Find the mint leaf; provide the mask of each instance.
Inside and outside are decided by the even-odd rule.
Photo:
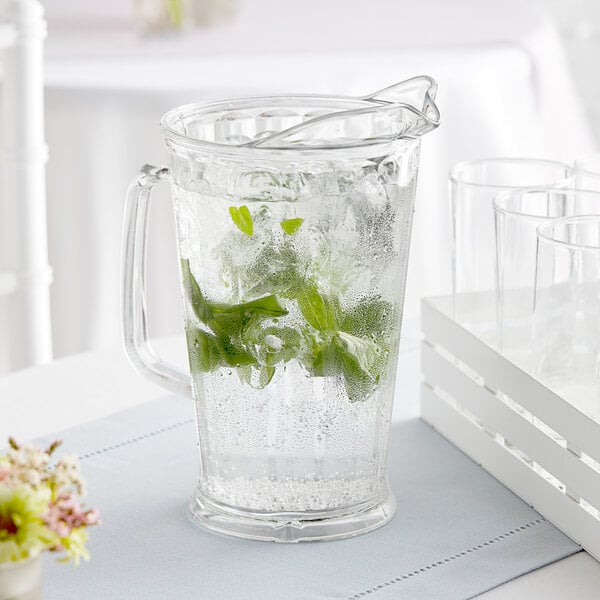
[[[244,365],[237,368],[236,371],[241,383],[245,383],[252,386],[252,366],[248,365]]]
[[[189,260],[181,260],[185,291],[194,314],[207,330],[202,330],[189,323],[186,328],[192,371],[205,372],[226,366],[235,368],[241,382],[260,389],[269,384],[274,377],[277,365],[296,359],[312,377],[340,377],[350,401],[365,401],[373,393],[387,369],[391,331],[394,320],[393,304],[378,297],[364,299],[353,307],[343,311],[338,296],[325,294],[303,272],[302,265],[290,241],[273,248],[266,248],[261,254],[274,257],[274,264],[265,265],[266,275],[256,267],[257,273],[248,274],[248,281],[261,280],[252,290],[263,289],[273,291],[255,300],[234,304],[211,302],[205,298],[190,269]],[[277,295],[297,304],[304,321],[298,329],[277,324],[276,319],[288,315],[288,311]]]
[[[291,219],[283,220],[280,225],[284,232],[289,235],[293,235],[303,224],[304,220],[303,218],[293,218]]]
[[[279,317],[287,315],[288,311],[281,305],[275,296],[271,294],[255,300],[230,307],[230,311],[240,311],[245,312],[249,311],[253,312],[257,312],[270,317]]]
[[[363,301],[345,313],[342,317],[340,325],[341,330],[356,336],[378,341],[389,334],[390,327],[393,320],[393,307],[391,303],[377,298],[370,298]]]
[[[234,223],[240,231],[251,237],[253,234],[253,220],[247,205],[243,205],[238,208],[233,206],[229,207],[229,213]]]
[[[370,395],[374,392],[377,382],[373,382],[367,373],[358,368],[356,364],[351,357],[345,356],[342,363],[345,390],[350,402],[366,401]]]
[[[239,340],[223,335],[218,335],[217,338],[221,352],[222,360],[222,366],[237,367],[248,365],[252,366],[257,364],[256,358],[244,349]]]
[[[339,332],[336,339],[339,347],[346,356],[351,357],[352,361],[361,372],[372,381],[376,381],[378,377],[378,368],[382,352],[380,346],[373,341],[357,337],[343,332]]]
[[[202,323],[207,324],[212,318],[212,311],[209,303],[204,297],[198,285],[196,280],[191,272],[190,264],[188,259],[181,259],[182,278],[184,290],[188,297],[193,310],[196,316]]]
[[[264,366],[260,368],[259,385],[259,389],[263,388],[270,383],[276,371],[275,367]]]
[[[258,364],[255,358],[229,338],[225,336],[218,336],[195,327],[188,323],[186,329],[190,366],[192,372],[209,372],[223,366],[236,367],[248,365],[252,366]]]
[[[232,305],[220,303],[209,304],[212,315],[212,319],[206,324],[216,333],[230,337],[236,337],[242,339],[246,328],[252,323],[260,324],[264,319],[281,317],[287,315],[288,311],[279,302],[275,296],[270,295],[250,302]]]
[[[336,340],[339,348],[346,392],[351,402],[366,400],[374,390],[379,381],[382,369],[385,365],[382,359],[383,352],[379,345],[372,341],[359,338],[340,331]]]
[[[221,365],[222,353],[219,343],[216,337],[192,326],[188,323],[186,326],[186,334],[188,346],[190,366],[192,373],[213,371]]]
[[[313,346],[313,352],[310,361],[311,374],[314,376],[329,377],[336,376],[342,373],[342,363],[339,350],[334,337],[319,345]]]
[[[188,337],[188,345],[192,367],[200,371],[211,371],[220,366],[237,367],[247,365],[258,365],[257,359],[246,347],[245,332],[253,323],[255,328],[265,319],[277,318],[288,314],[287,310],[282,306],[273,294],[249,302],[231,305],[211,302],[204,297],[196,280],[191,272],[188,259],[181,260],[184,284],[193,312],[200,321],[209,328],[211,332],[205,332],[188,323],[186,329]]]
[[[337,332],[323,337],[317,335],[312,337],[311,352],[309,356],[304,356],[302,361],[311,376],[322,377],[333,377],[340,376],[343,381],[349,400],[353,402],[366,400],[375,389],[386,366],[386,353],[377,343],[359,338],[343,332]]]
[[[239,333],[244,325],[255,315],[260,315],[264,318],[274,318],[287,315],[288,311],[284,308],[273,294],[251,301],[234,305],[209,301],[204,297],[196,280],[191,271],[188,259],[182,259],[181,265],[184,287],[195,315],[200,321],[212,329],[215,324],[221,324],[227,329],[229,334]]]
[[[303,286],[299,291],[296,299],[303,316],[311,326],[320,331],[331,331],[337,329],[337,322],[340,309],[338,300],[321,294],[314,283]]]

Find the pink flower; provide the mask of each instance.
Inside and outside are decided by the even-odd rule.
[[[100,523],[100,515],[98,510],[96,509],[90,509],[85,513],[86,515],[86,525],[89,526],[96,525]]]
[[[11,470],[10,465],[2,463],[0,463],[0,483],[8,483],[10,479],[11,475]]]
[[[48,511],[44,518],[45,525],[62,538],[68,536],[72,530],[81,527],[94,525],[99,522],[99,514],[97,510],[93,509],[84,511],[81,506],[72,493],[63,493],[57,497],[55,501],[51,502],[49,505]]]

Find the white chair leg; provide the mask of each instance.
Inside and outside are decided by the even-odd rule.
[[[45,165],[48,155],[44,134],[43,58],[43,41],[46,35],[46,25],[41,4],[36,0],[0,0],[3,22],[12,25],[15,34],[13,42],[2,50],[3,81],[1,127],[1,161],[3,165],[3,188],[0,200],[0,272],[14,273],[15,289],[6,296],[7,319],[6,330],[11,370],[50,361],[52,357],[49,290],[51,271],[48,265],[46,204],[45,193]]]

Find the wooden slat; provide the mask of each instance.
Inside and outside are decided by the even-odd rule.
[[[532,423],[506,405],[492,392],[477,383],[427,344],[423,341],[421,364],[426,383],[431,387],[437,386],[446,392],[484,424],[486,428],[498,433],[549,472],[569,489],[569,493],[580,496],[596,508],[600,508],[600,475],[569,450],[561,446],[541,431]]]
[[[512,363],[435,307],[435,300],[425,299],[422,303],[422,327],[427,341],[433,345],[438,344],[444,348],[480,375],[488,386],[503,392],[596,461],[600,462],[600,425]]]
[[[549,483],[463,415],[444,401],[427,385],[422,386],[422,417],[440,433],[464,452],[507,487],[519,496],[596,558],[600,561],[600,522],[570,498]]]

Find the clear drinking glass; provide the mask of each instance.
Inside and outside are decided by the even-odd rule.
[[[600,420],[600,216],[596,215],[564,217],[541,224],[538,229],[538,248],[534,316],[534,354],[536,359],[534,375],[548,387],[594,419]]]
[[[600,152],[580,156],[575,162],[575,172],[576,170],[575,181],[576,187],[580,189],[586,189],[600,191]]]
[[[495,267],[496,257],[495,248],[493,199],[499,192],[527,188],[565,188],[571,186],[574,176],[573,168],[556,161],[522,158],[492,158],[457,164],[450,172],[450,190],[452,206],[454,318],[493,346],[497,346],[495,304]]]
[[[207,528],[242,537],[280,541],[334,539],[364,533],[389,521],[396,506],[387,482],[385,465],[421,135],[437,126],[439,115],[433,101],[436,88],[433,80],[421,76],[364,98],[306,96],[254,98],[184,106],[165,114],[161,124],[170,153],[170,168],[145,167],[129,191],[125,228],[123,310],[125,347],[132,362],[144,375],[173,390],[188,390],[190,378],[159,362],[148,343],[144,304],[144,250],[150,188],[159,180],[170,181],[176,219],[190,371],[198,425],[201,467],[198,486],[189,506],[193,521]]]
[[[566,190],[546,189],[503,192],[493,200],[496,238],[496,301],[498,336],[498,349],[506,356],[529,372],[533,368],[531,347],[532,335],[532,318],[534,299],[538,226],[551,219],[560,217],[585,214],[600,214],[600,192],[577,190]]]

